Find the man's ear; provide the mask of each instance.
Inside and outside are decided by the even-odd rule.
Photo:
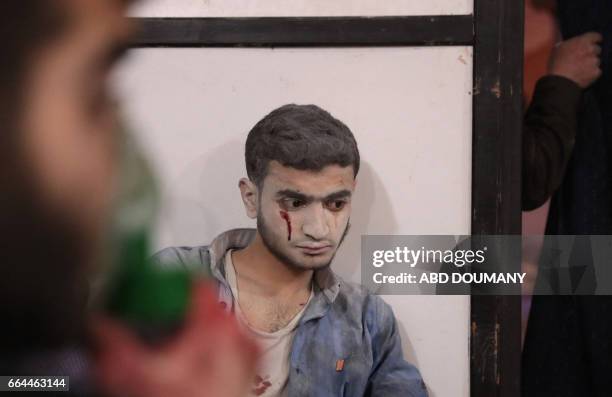
[[[249,218],[254,219],[257,217],[258,199],[258,189],[256,185],[251,181],[247,178],[241,178],[239,182],[239,188],[241,193],[241,197],[245,206],[246,213]]]

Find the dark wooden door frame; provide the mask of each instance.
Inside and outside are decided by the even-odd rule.
[[[303,17],[227,18],[139,18],[141,30],[134,44],[137,48],[160,47],[307,47],[442,46],[473,46],[474,57],[472,179],[472,205],[471,234],[521,234],[520,174],[522,111],[523,27],[523,0],[474,0],[474,15],[366,17]],[[520,395],[520,296],[471,296],[470,385],[472,397],[512,397]]]
[[[472,223],[472,235],[491,235],[521,234],[521,159],[523,50],[524,2],[520,0],[475,0],[474,74],[473,118]],[[473,296],[471,300],[471,395],[479,397],[490,396],[511,397],[520,396],[521,334],[521,296]]]

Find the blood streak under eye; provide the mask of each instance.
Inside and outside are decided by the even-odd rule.
[[[290,241],[292,232],[291,221],[289,215],[286,211],[280,211],[280,216],[285,220],[287,224],[288,236],[288,241]]]

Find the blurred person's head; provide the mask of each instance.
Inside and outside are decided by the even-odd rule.
[[[126,47],[131,29],[128,19],[124,18],[127,0],[2,0],[0,4],[0,33],[4,38],[0,71],[0,235],[4,245],[1,251],[0,291],[3,348],[35,348],[63,343],[80,335],[86,299],[85,275],[99,257],[103,228],[107,218],[114,186],[117,124],[113,102],[108,92],[107,79],[113,63]]]
[[[314,105],[286,105],[273,111],[255,125],[248,135],[245,153],[248,178],[240,181],[241,194],[249,217],[257,219],[258,232],[267,249],[282,262],[296,269],[314,270],[329,266],[348,229],[351,210],[351,198],[355,188],[360,159],[356,141],[352,133],[347,126],[324,110]]]
[[[555,0],[531,0],[531,4],[534,8],[539,9],[550,10],[548,11],[554,12],[556,9],[557,5],[557,1]]]

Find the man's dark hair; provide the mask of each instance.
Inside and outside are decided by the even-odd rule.
[[[271,161],[276,161],[285,166],[301,170],[318,171],[329,165],[338,165],[344,167],[353,166],[354,176],[358,173],[360,162],[359,152],[355,138],[347,126],[328,112],[314,105],[301,105],[289,104],[274,110],[255,125],[248,135],[245,150],[246,167],[248,176],[256,185],[261,186],[267,174],[268,166]]]

